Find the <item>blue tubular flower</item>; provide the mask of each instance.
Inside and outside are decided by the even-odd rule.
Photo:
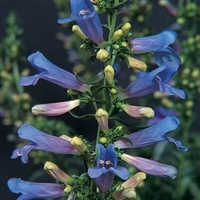
[[[103,35],[103,31],[101,23],[98,15],[93,5],[90,1],[91,0],[70,0],[71,9],[71,13],[72,13],[70,17],[62,19],[59,19],[58,22],[59,23],[61,24],[70,22],[75,20],[76,22],[79,26],[82,31],[89,39],[98,44],[103,42],[104,40]]]
[[[58,67],[44,57],[44,56],[41,52],[37,51],[37,52],[32,54],[28,57],[28,61],[29,61],[31,65],[39,71],[39,74],[33,75],[35,76],[30,76],[22,77],[20,81],[20,85],[23,86],[36,85],[38,81],[40,78],[49,81],[58,85],[65,88],[70,89],[76,90],[82,92],[90,91],[89,90],[89,86],[78,81],[75,76],[71,73]]]
[[[133,133],[127,136],[127,139],[131,140],[131,142],[127,140],[123,139],[121,139],[117,141],[114,143],[115,147],[120,148],[118,149],[132,148],[136,148],[146,146],[153,144],[157,142],[163,141],[167,141],[171,142],[175,144],[178,150],[183,151],[187,151],[188,149],[187,147],[183,146],[181,142],[170,137],[166,135],[168,132],[174,130],[178,127],[179,123],[178,119],[173,116],[168,116],[159,122],[154,125],[150,127]],[[132,145],[131,143],[132,141]]]
[[[28,161],[28,153],[33,149],[49,151],[49,152],[63,154],[78,154],[78,150],[74,147],[72,146],[70,142],[62,138],[61,138],[47,134],[37,129],[30,125],[26,124],[23,124],[18,131],[18,134],[20,138],[26,139],[30,141],[30,142],[23,147],[18,149],[14,150],[12,155],[11,158],[14,159],[20,156],[23,163],[27,163]]]
[[[140,170],[148,174],[150,174],[156,176],[165,177],[169,177],[173,179],[176,178],[177,174],[177,172],[176,168],[170,165],[163,164],[155,161],[140,157],[128,155],[128,154],[123,153],[121,156],[121,159],[130,164],[136,167]]]
[[[185,98],[185,94],[184,91],[180,90],[181,89],[174,88],[169,85],[168,84],[171,79],[176,72],[178,68],[178,66],[175,67],[172,62],[168,62],[166,63],[160,67],[155,69],[148,73],[144,72],[140,72],[138,78],[134,81],[129,84],[125,89],[125,93],[119,95],[120,98],[123,99],[131,98],[135,97],[139,97],[147,95],[159,90],[164,93],[166,93],[170,95],[174,95],[183,99]]]
[[[23,181],[22,179],[18,178],[10,178],[7,183],[10,190],[14,193],[22,193],[22,195],[16,199],[19,200],[26,200],[40,198],[54,198],[61,197],[65,195],[64,189],[66,187],[58,184],[50,183],[38,183]]]
[[[105,149],[103,145],[99,144],[97,144],[97,148],[99,153],[98,155],[97,162],[97,167],[92,167],[88,169],[88,174],[90,177],[91,178],[95,178],[96,180],[96,184],[99,189],[101,192],[105,192],[107,190],[112,186],[114,179],[114,173],[122,179],[125,180],[129,178],[129,172],[126,168],[118,166],[117,165],[117,157],[114,150],[114,146],[111,144],[109,144]]]
[[[178,55],[172,48],[168,47],[170,44],[174,43],[175,39],[176,39],[177,35],[174,31],[170,30],[166,30],[159,34],[151,36],[136,38],[135,37],[132,41],[131,39],[132,49],[132,50],[137,53],[152,52],[154,53],[154,56],[156,64],[160,66],[166,62],[172,62],[176,65],[179,65],[181,61]]]

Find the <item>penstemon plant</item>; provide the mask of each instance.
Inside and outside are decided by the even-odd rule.
[[[80,49],[92,51],[91,59],[100,61],[103,67],[93,78],[89,80],[60,68],[51,62],[39,51],[31,54],[28,58],[29,63],[39,72],[35,75],[21,77],[20,86],[36,85],[39,79],[44,79],[67,89],[67,94],[71,99],[67,101],[37,105],[31,108],[34,115],[57,116],[69,112],[73,117],[85,120],[95,118],[97,123],[96,141],[89,141],[82,136],[74,135],[74,137],[67,135],[54,136],[26,123],[21,126],[18,131],[19,137],[30,142],[23,146],[13,151],[12,159],[20,157],[23,163],[28,163],[28,154],[33,150],[41,150],[59,154],[74,155],[74,159],[80,159],[85,167],[84,172],[79,174],[67,174],[68,169],[61,170],[56,164],[49,161],[45,162],[44,169],[54,178],[56,183],[38,183],[25,181],[19,178],[12,178],[8,180],[8,187],[13,193],[22,193],[18,200],[29,199],[62,197],[69,200],[78,199],[114,199],[119,200],[136,198],[135,188],[146,179],[146,174],[174,179],[178,175],[175,167],[145,158],[133,155],[132,149],[143,147],[164,141],[173,143],[179,151],[188,151],[186,147],[179,141],[169,136],[169,132],[175,130],[179,125],[179,121],[175,116],[170,115],[150,126],[142,126],[136,125],[121,117],[120,113],[125,112],[128,117],[136,119],[154,118],[153,108],[133,105],[128,100],[146,96],[157,91],[183,99],[185,98],[185,93],[180,89],[173,87],[170,82],[177,71],[181,62],[178,54],[169,45],[173,44],[177,36],[173,30],[166,30],[158,34],[144,37],[133,38],[132,28],[129,22],[118,24],[118,16],[124,6],[128,5],[129,0],[90,0],[70,0],[71,16],[66,18],[59,19],[58,23],[63,24],[74,21],[78,24],[73,26],[73,32],[84,41]],[[123,90],[115,76],[117,59],[123,60],[136,76],[136,80],[131,81]],[[156,68],[148,72],[146,63],[138,59],[140,54],[152,53]],[[91,104],[93,111],[82,116],[78,116],[72,110],[78,106],[84,108],[86,104]],[[106,15],[107,23],[102,25],[99,17],[100,13]],[[137,168],[140,172],[129,170],[130,166]],[[104,28],[108,30],[108,36],[105,40]]]

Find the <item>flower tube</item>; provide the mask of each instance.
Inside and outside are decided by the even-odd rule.
[[[103,31],[101,23],[98,15],[93,5],[90,1],[91,0],[70,0],[71,10],[71,16],[66,18],[60,19],[59,18],[58,23],[62,24],[67,23],[72,21],[76,21],[76,22],[82,31],[89,39],[98,44],[103,42],[104,40],[103,35]]]
[[[51,82],[65,88],[70,89],[76,90],[85,93],[83,92],[89,91],[89,85],[81,83],[81,82],[76,79],[75,75],[69,72],[58,67],[44,57],[44,56],[41,52],[37,51],[29,56],[28,59],[31,65],[39,71],[39,74],[37,74],[32,76],[28,76],[22,77],[20,81],[20,85],[23,86],[36,85],[38,81],[40,78]]]
[[[23,124],[18,131],[18,134],[20,138],[29,140],[30,142],[24,146],[13,151],[11,158],[14,159],[20,156],[23,163],[27,163],[28,161],[28,155],[30,151],[34,149],[48,151],[53,153],[64,154],[78,154],[78,150],[68,141],[62,138],[61,138],[47,134],[39,130],[28,124]]]

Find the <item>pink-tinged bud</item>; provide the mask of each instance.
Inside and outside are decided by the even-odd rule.
[[[109,85],[113,85],[114,74],[114,70],[112,66],[110,65],[109,65],[105,67],[104,72],[106,80]]]
[[[73,146],[81,153],[85,152],[87,149],[87,147],[84,143],[82,139],[76,136],[72,138],[70,142],[72,145]]]
[[[151,107],[146,107],[134,106],[126,104],[123,104],[119,106],[126,112],[126,113],[132,117],[137,118],[145,118],[143,117],[149,118],[153,118],[155,114],[153,110],[154,109],[149,108]]]
[[[127,56],[128,64],[130,68],[131,66],[131,68],[143,71],[146,71],[147,67],[147,65],[142,61],[129,56]]]
[[[109,56],[109,52],[108,51],[104,49],[101,49],[97,52],[96,57],[96,58],[102,62],[106,62],[108,60]]]
[[[146,180],[146,174],[142,172],[139,172],[133,176],[126,181],[121,184],[116,190],[117,191],[113,193],[112,196],[115,200],[124,200],[128,198],[128,199],[132,199],[136,198],[136,196],[135,187],[139,185],[145,178]]]
[[[108,131],[109,127],[108,129],[108,120],[109,116],[107,112],[101,108],[100,107],[97,111],[96,110],[95,117],[101,129],[104,133]]]
[[[146,180],[146,174],[142,172],[139,172],[137,173],[126,181],[122,183],[122,184],[121,186],[125,188],[130,187],[135,187],[139,185],[145,178]]]
[[[68,175],[63,171],[55,164],[51,162],[47,161],[49,162],[46,162],[44,166],[44,170],[46,170],[56,181],[64,183],[71,183],[73,181],[72,177],[71,177]]]
[[[71,110],[80,105],[80,100],[78,99],[75,100],[67,101],[55,103],[41,104],[37,105],[33,107],[32,108],[32,113],[36,115],[55,116],[60,115],[61,115]]]

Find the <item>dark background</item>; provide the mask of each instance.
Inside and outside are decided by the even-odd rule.
[[[67,54],[63,47],[61,42],[56,39],[56,33],[60,30],[60,26],[57,22],[57,11],[54,4],[52,0],[2,0],[0,4],[0,37],[2,38],[5,33],[5,19],[7,16],[9,11],[13,10],[17,12],[19,18],[21,18],[24,31],[24,41],[26,49],[25,48],[26,57],[32,53],[39,50],[50,60],[57,65],[65,68],[66,69],[70,69],[70,65],[67,61]],[[25,180],[30,176],[30,174],[33,170],[33,166],[31,166],[31,163],[23,164],[19,158],[14,160],[10,159],[12,152],[15,148],[15,144],[10,143],[6,141],[6,136],[9,130],[1,125],[0,142],[1,153],[0,160],[1,158],[0,169],[0,200],[14,200],[17,196],[9,191],[6,185],[7,180],[12,177],[20,177]],[[37,93],[36,99],[39,99],[41,103],[44,103],[46,98],[51,99],[55,98],[61,100],[64,98],[63,94],[65,94],[66,90],[57,87],[52,84],[50,88],[44,90],[39,87],[29,89],[34,93]],[[157,1],[153,1],[155,5],[154,9],[156,14],[151,16],[150,21],[153,27],[154,25],[159,32],[166,28],[166,23],[168,20],[166,17],[167,12],[163,8],[156,9],[158,8]],[[86,134],[90,132],[91,134],[91,126],[84,125],[83,123],[73,124],[73,121],[71,126],[75,125],[76,130],[78,131],[82,129]],[[159,16],[159,24],[158,21],[157,16]]]

